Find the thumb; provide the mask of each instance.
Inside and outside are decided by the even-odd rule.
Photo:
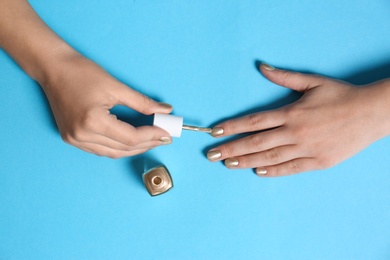
[[[143,114],[150,115],[156,113],[162,113],[167,114],[172,111],[172,106],[166,103],[156,101],[145,95],[126,86],[121,84],[122,85],[117,93],[118,95],[118,99],[120,104],[131,108]]]
[[[323,77],[317,75],[307,74],[300,73],[286,70],[278,69],[266,63],[262,63],[259,67],[259,69],[264,76],[269,80],[274,83],[281,86],[289,88],[296,91],[303,92],[307,91],[322,84],[324,79]]]

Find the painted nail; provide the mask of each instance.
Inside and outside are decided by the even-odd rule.
[[[235,158],[230,158],[226,159],[224,163],[225,163],[225,166],[230,167],[235,167],[239,165],[239,161]]]
[[[167,145],[172,143],[172,139],[169,137],[162,137],[159,139],[162,143],[162,145]]]
[[[267,170],[263,168],[257,168],[256,170],[256,174],[259,175],[266,175],[267,174]]]
[[[209,151],[207,154],[207,156],[208,160],[213,161],[221,157],[222,155],[220,151],[216,150],[212,151]]]
[[[276,69],[276,68],[271,65],[270,65],[266,63],[262,63],[261,66],[265,69],[269,71],[272,71]]]
[[[160,102],[159,105],[167,109],[172,109],[172,105],[168,104],[169,103]]]
[[[216,136],[222,135],[224,133],[224,129],[220,127],[214,127],[213,129],[212,127],[211,135],[215,137]]]

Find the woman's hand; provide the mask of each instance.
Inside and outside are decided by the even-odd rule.
[[[135,127],[118,119],[110,113],[110,109],[116,105],[124,105],[144,114],[165,113],[170,113],[172,108],[169,104],[159,103],[140,93],[135,91],[116,80],[93,62],[78,54],[73,54],[64,61],[59,61],[59,68],[52,68],[56,73],[41,84],[48,98],[61,135],[64,141],[90,153],[115,158],[129,156],[141,153],[162,144],[167,144],[171,142],[171,137],[166,131],[157,127],[149,126]]]
[[[251,135],[235,141],[221,145],[210,150],[207,155],[209,161],[216,161],[225,160],[225,164],[229,169],[248,168],[256,168],[256,173],[260,176],[283,176],[313,170],[329,168],[352,156],[366,147],[373,142],[389,134],[390,128],[389,109],[390,103],[390,81],[377,82],[363,87],[357,87],[347,83],[315,75],[307,75],[278,69],[266,64],[261,64],[260,69],[264,76],[274,83],[303,93],[302,97],[296,102],[276,110],[257,113],[226,121],[213,128],[212,135],[216,137],[229,136],[235,134],[250,132],[256,132]]]
[[[61,135],[65,141],[84,150],[98,155],[116,158],[138,154],[161,144],[171,143],[171,138],[167,132],[157,127],[147,126],[136,128],[124,122],[118,120],[108,111],[114,106],[118,104],[127,106],[144,114],[163,113],[170,113],[172,109],[170,105],[158,103],[118,82],[97,65],[79,54],[50,29],[41,19],[26,0],[0,0],[0,46],[33,78],[40,83],[48,98]]]

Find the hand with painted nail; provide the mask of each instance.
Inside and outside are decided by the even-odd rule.
[[[210,162],[225,160],[225,164],[229,169],[255,168],[258,176],[284,176],[314,170],[329,168],[354,155],[372,143],[390,134],[390,80],[385,80],[359,87],[340,81],[316,75],[303,74],[274,68],[267,64],[261,64],[260,70],[264,76],[274,83],[302,93],[302,97],[297,101],[279,109],[252,114],[239,118],[226,121],[213,128],[212,135],[216,137],[228,136],[243,133],[253,133],[252,135],[221,145],[210,150],[207,155]]]
[[[162,113],[170,113],[172,109],[170,105],[158,103],[124,85],[112,77],[100,67],[77,52],[50,29],[40,18],[26,0],[1,0],[0,5],[0,48],[4,49],[26,72],[41,85],[48,98],[57,124],[62,137],[65,141],[83,150],[102,156],[113,158],[129,156],[141,153],[161,144],[167,144],[171,142],[171,138],[166,131],[157,127],[148,126],[136,127],[116,119],[116,117],[110,114],[110,109],[116,105],[124,105],[145,114]]]
[[[46,93],[62,137],[64,141],[88,152],[102,156],[116,158],[135,155],[146,151],[154,147],[171,142],[171,137],[165,130],[152,126],[135,127],[117,119],[115,115],[110,114],[110,109],[117,105],[123,105],[147,115],[158,113],[170,113],[172,109],[171,105],[156,102],[144,95],[124,85],[112,77],[101,68],[91,61],[81,56],[77,55],[68,61],[62,68],[63,74],[59,75],[53,80],[42,85]]]

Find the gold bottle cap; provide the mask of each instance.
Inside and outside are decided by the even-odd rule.
[[[153,168],[143,174],[143,178],[144,184],[147,190],[151,196],[154,196],[162,194],[166,192],[172,188],[173,186],[173,182],[170,174],[167,168],[163,165],[161,165]]]

